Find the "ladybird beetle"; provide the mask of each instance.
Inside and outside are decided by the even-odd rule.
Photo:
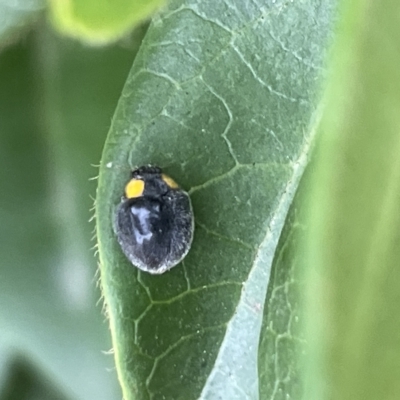
[[[131,174],[131,179],[127,182],[121,203],[117,206],[114,228],[115,234],[123,252],[131,263],[141,270],[154,274],[161,274],[178,264],[187,254],[192,243],[194,228],[194,220],[190,198],[187,192],[181,189],[173,179],[163,173],[161,168],[149,165],[137,168]]]

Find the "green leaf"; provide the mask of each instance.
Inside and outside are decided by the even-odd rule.
[[[51,381],[48,376],[38,371],[37,367],[31,365],[23,356],[17,356],[10,363],[4,387],[0,388],[0,399],[5,400],[68,400]]]
[[[0,243],[1,265],[0,294],[0,373],[6,373],[16,353],[30,360],[31,365],[40,369],[72,399],[86,399],[107,400],[121,397],[116,375],[107,371],[114,366],[112,357],[101,354],[112,346],[100,306],[95,307],[101,295],[95,286],[96,265],[91,240],[93,226],[88,223],[96,184],[87,180],[97,174],[97,169],[90,165],[98,163],[102,147],[119,94],[134,57],[134,52],[114,47],[106,49],[88,49],[77,44],[58,39],[39,30],[17,46],[9,47],[0,55],[0,75],[2,83],[0,94],[0,177],[2,184],[2,194],[0,198]]]
[[[384,7],[377,2],[359,0],[344,4],[343,18],[339,26],[332,64],[332,75],[326,95],[326,110],[320,129],[322,135],[310,201],[310,215],[311,229],[307,239],[306,277],[308,298],[307,317],[307,337],[312,349],[306,361],[309,389],[304,398],[308,400],[335,399],[345,400],[394,399],[399,397],[400,389],[400,272],[399,221],[400,187],[400,112],[400,55],[398,48],[400,41],[400,2],[393,0],[386,2]]]
[[[14,41],[16,37],[18,37],[24,29],[37,19],[40,13],[44,8],[44,0],[0,0],[0,48]]]
[[[60,31],[70,36],[95,44],[102,44],[117,40],[128,33],[138,24],[146,19],[160,7],[164,4],[165,0],[63,0],[49,0],[50,9],[52,18],[55,25]]]
[[[260,383],[260,399],[301,399],[304,391],[301,372],[302,362],[302,356],[307,350],[304,336],[302,307],[304,303],[305,284],[303,271],[301,267],[301,254],[299,246],[306,231],[306,222],[304,210],[304,198],[309,188],[309,176],[314,166],[310,164],[307,168],[290,209],[276,249],[264,309],[264,315],[260,339],[258,367]]]
[[[316,91],[332,15],[332,3],[311,0],[299,2],[274,1],[262,5],[239,0],[225,2],[203,1],[174,1],[164,14],[155,20],[148,32],[124,88],[103,153],[96,204],[102,285],[109,316],[118,374],[126,400],[155,398],[176,399],[254,398],[258,396],[257,355],[262,312],[274,251],[290,205],[307,160],[318,98]],[[152,276],[140,272],[126,261],[116,241],[112,228],[115,211],[132,167],[150,163],[160,165],[191,194],[196,224],[193,246],[184,262],[164,275]]]

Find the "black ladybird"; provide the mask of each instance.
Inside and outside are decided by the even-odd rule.
[[[168,176],[162,173],[161,168],[153,166],[143,166],[132,171],[131,178],[125,187],[125,193],[117,209],[114,228],[119,243],[123,252],[132,264],[142,270],[154,274],[161,274],[178,264],[186,255],[190,248],[193,236],[194,226],[193,214],[189,195],[177,185],[175,181]]]

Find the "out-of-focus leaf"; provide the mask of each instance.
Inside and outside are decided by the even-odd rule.
[[[40,13],[44,8],[44,0],[0,0],[0,48],[14,40],[26,26],[29,26],[32,22],[36,20]]]
[[[326,111],[321,124],[322,137],[310,199],[310,220],[312,228],[307,238],[306,278],[308,298],[307,317],[307,338],[311,351],[306,360],[308,379],[307,391],[304,398],[308,400],[334,399],[347,400],[386,400],[399,398],[400,394],[400,228],[400,67],[400,2],[393,0],[387,1],[383,7],[381,3],[361,0],[344,3],[344,12],[333,54],[332,74],[326,96]]]
[[[70,36],[95,44],[103,44],[117,39],[126,34],[142,21],[148,18],[156,10],[164,4],[165,0],[61,0],[49,0],[51,15],[56,27],[62,32]]]
[[[102,282],[109,315],[117,368],[125,399],[229,399],[258,398],[257,360],[259,331],[271,264],[278,238],[307,159],[317,98],[315,91],[320,74],[332,13],[332,2],[310,0],[299,2],[277,1],[264,3],[236,1],[173,1],[168,10],[152,24],[123,91],[103,153],[97,197],[97,216]],[[113,217],[131,169],[135,166],[150,163],[159,164],[191,194],[197,226],[192,249],[183,263],[162,276],[150,276],[132,267],[121,253],[112,230]]]
[[[87,179],[97,175],[97,169],[90,165],[97,163],[114,108],[134,56],[133,52],[115,48],[99,50],[84,48],[76,44],[56,39],[43,33],[18,46],[7,48],[0,56],[0,73],[2,85],[0,92],[0,174],[2,185],[0,200],[0,243],[1,265],[0,294],[0,336],[2,368],[3,373],[14,353],[25,354],[57,383],[65,393],[74,399],[112,399],[121,397],[111,357],[101,353],[111,347],[108,330],[99,306],[95,306],[101,294],[95,288],[95,260],[90,239],[93,226],[88,223],[95,184]]]
[[[0,388],[0,398],[3,400],[67,400],[67,398],[55,387],[53,382],[44,374],[38,372],[37,366],[32,366],[25,358],[17,356],[10,362],[5,384],[3,388]]]

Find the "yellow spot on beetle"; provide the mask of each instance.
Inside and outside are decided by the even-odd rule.
[[[145,184],[143,180],[135,179],[131,179],[127,184],[125,188],[125,196],[129,199],[139,197],[143,195]]]
[[[170,188],[175,189],[179,188],[179,186],[173,179],[168,176],[164,174],[161,175],[163,181],[167,184]]]

